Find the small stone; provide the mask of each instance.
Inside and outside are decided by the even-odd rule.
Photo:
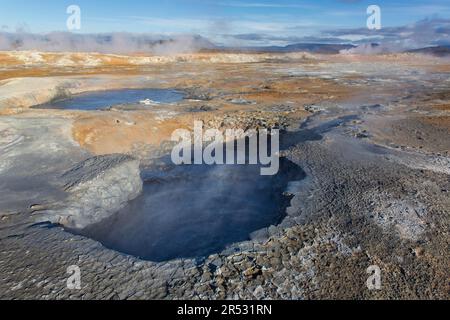
[[[207,272],[204,272],[201,278],[202,282],[206,282],[211,280],[212,278],[212,274],[210,272],[206,271]]]
[[[238,263],[243,261],[244,260],[244,256],[242,255],[236,255],[232,257],[232,262],[234,263]]]
[[[260,300],[264,298],[265,294],[264,290],[260,284],[254,291],[253,294],[254,295],[256,299]]]
[[[244,271],[243,274],[245,277],[252,278],[256,278],[257,276],[262,274],[262,273],[261,269],[257,266],[254,266]]]
[[[423,255],[425,251],[423,247],[417,247],[413,249],[415,256],[419,257],[423,256]]]
[[[224,277],[229,277],[231,274],[231,272],[229,268],[225,266],[223,266],[218,270],[220,270],[219,273],[221,275]]]

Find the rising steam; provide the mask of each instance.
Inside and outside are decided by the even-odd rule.
[[[43,35],[23,32],[10,33],[4,32],[0,34],[0,51],[23,50],[35,50],[51,52],[88,52],[111,53],[151,53],[165,55],[172,54],[196,52],[202,49],[212,48],[215,46],[206,39],[197,35],[183,35],[165,36],[149,34],[116,33],[102,34],[75,34],[67,32],[55,32]]]

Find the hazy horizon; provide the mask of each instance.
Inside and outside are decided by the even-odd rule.
[[[181,0],[165,1],[134,1],[130,3],[100,0],[93,3],[87,0],[69,1],[48,0],[39,2],[1,0],[0,31],[5,39],[5,34],[18,36],[33,34],[37,36],[60,34],[67,32],[82,36],[110,34],[119,35],[129,34],[162,39],[183,35],[198,35],[218,46],[236,47],[255,46],[284,46],[296,43],[351,43],[356,44],[374,42],[407,42],[399,45],[409,47],[422,46],[429,44],[450,44],[450,7],[445,0],[415,0],[411,1],[401,0],[396,1],[380,0],[375,2],[366,0],[283,0],[279,1],[253,0],[223,1],[198,0],[192,1]],[[381,30],[367,30],[367,7],[374,4],[381,8]],[[68,8],[71,4],[80,8],[81,20],[80,28],[73,30],[67,30]]]

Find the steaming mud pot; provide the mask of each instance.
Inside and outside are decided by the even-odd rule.
[[[102,110],[110,108],[112,106],[127,104],[135,104],[150,105],[168,103],[174,103],[183,99],[184,95],[182,92],[168,89],[125,89],[121,90],[112,90],[95,92],[80,94],[66,99],[62,99],[37,107],[40,108],[48,108],[72,110]]]
[[[280,173],[274,176],[260,176],[260,166],[254,165],[193,165],[177,166],[164,173],[157,171],[144,173],[146,182],[144,186],[143,194],[115,215],[101,222],[86,228],[78,233],[99,241],[107,247],[151,261],[162,261],[180,258],[197,258],[220,252],[228,245],[250,239],[250,233],[279,223],[283,220],[290,197],[284,193],[290,180],[301,180],[305,175],[299,167],[285,159],[282,159]]]

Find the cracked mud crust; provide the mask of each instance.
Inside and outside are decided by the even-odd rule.
[[[7,77],[46,76],[3,80],[0,86],[0,278],[0,299],[449,299],[450,232],[450,176],[448,104],[450,89],[448,61],[411,55],[360,57],[289,55],[278,57],[244,55],[201,55],[162,63],[125,57],[70,75],[69,67],[59,66],[51,70],[38,66],[9,68]],[[107,249],[96,241],[69,233],[63,226],[104,218],[138,195],[143,185],[138,170],[157,163],[170,149],[169,138],[175,128],[192,128],[194,120],[203,120],[206,127],[225,129],[278,127],[282,129],[281,154],[306,173],[305,180],[290,182],[288,191],[292,198],[283,221],[252,234],[248,241],[231,245],[225,250],[210,256],[155,263]],[[189,98],[173,105],[143,110],[134,106],[91,112],[32,109],[28,107],[51,100],[64,89],[67,94],[96,90],[134,87],[175,88],[187,91]],[[367,269],[372,264],[381,267],[381,290],[367,290]],[[82,290],[67,290],[67,268],[72,265],[80,266]],[[12,66],[23,57],[0,54],[1,59]],[[144,63],[140,67],[127,72],[130,63]],[[46,59],[55,59],[56,55],[44,55]],[[61,219],[68,212],[71,219]]]

